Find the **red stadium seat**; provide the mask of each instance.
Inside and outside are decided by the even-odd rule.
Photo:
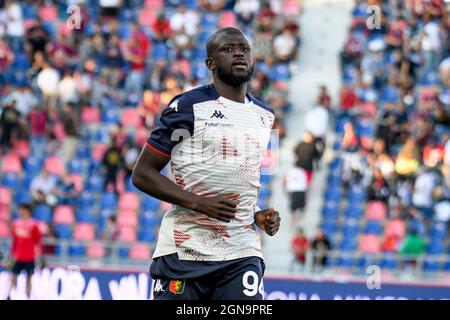
[[[13,153],[15,154],[21,158],[23,159],[29,157],[30,153],[30,147],[28,141],[24,140],[19,140],[14,144]]]
[[[10,211],[9,206],[3,205],[0,204],[0,220],[7,221],[11,220],[10,219],[10,215],[11,215]]]
[[[128,127],[137,128],[141,126],[142,122],[141,118],[137,110],[138,109],[127,108],[122,111],[121,120],[121,122],[124,127]]]
[[[57,18],[57,10],[55,6],[51,5],[44,5],[40,7],[39,12],[39,16],[43,22],[52,22],[56,20]]]
[[[56,224],[73,224],[75,221],[74,210],[72,207],[65,205],[61,205],[56,207],[54,212],[53,221]]]
[[[283,6],[282,11],[283,15],[288,16],[293,15],[297,16],[300,15],[301,8],[301,4],[299,0],[285,0]]]
[[[12,199],[11,192],[9,189],[2,187],[0,187],[0,205],[10,206]]]
[[[18,156],[14,154],[7,154],[7,155],[3,157],[1,169],[2,172],[7,173],[19,173],[22,171],[22,167],[19,156]]]
[[[130,192],[125,192],[120,196],[119,201],[119,210],[123,210],[127,211],[128,210],[133,211],[137,211],[139,207],[139,198],[137,194]]]
[[[101,119],[101,117],[100,110],[94,107],[84,107],[82,110],[82,112],[81,119],[83,123],[88,124],[96,124],[100,123]]]
[[[119,240],[123,242],[130,243],[136,242],[137,237],[136,233],[136,229],[132,227],[121,227],[119,232]]]
[[[10,235],[10,230],[7,222],[3,221],[0,220],[0,239],[4,239],[9,237]]]
[[[87,249],[87,256],[92,259],[100,259],[104,257],[105,253],[105,248],[102,242],[94,242],[90,244]]]
[[[104,155],[108,148],[109,147],[105,144],[96,144],[93,149],[92,152],[92,158],[97,161],[102,161]]]
[[[373,143],[373,139],[371,137],[363,136],[360,139],[361,143],[361,147],[366,150],[371,150],[372,148]]]
[[[65,169],[64,168],[63,162],[59,158],[55,157],[50,157],[46,159],[44,165],[45,168],[49,173],[54,175],[61,176]]]
[[[70,174],[70,179],[73,183],[77,191],[82,191],[83,189],[83,180],[82,176],[76,174],[72,174],[71,176]]]
[[[145,244],[139,243],[137,243],[131,247],[129,255],[131,259],[136,260],[142,261],[146,261],[150,260],[151,256],[151,251],[149,246]]]
[[[394,235],[398,237],[399,239],[403,239],[405,237],[406,231],[406,227],[405,222],[400,219],[395,219],[393,220],[389,220],[386,225],[384,233],[386,236],[390,236]]]
[[[135,140],[137,145],[139,146],[143,146],[146,142],[147,139],[149,135],[149,130],[144,127],[139,127],[136,131],[135,136]]]
[[[88,223],[80,223],[75,226],[73,236],[74,240],[85,241],[91,241],[95,239],[95,234],[93,225]]]
[[[145,9],[141,11],[139,18],[139,24],[142,26],[152,27],[157,17],[155,11],[152,10],[154,9]]]
[[[370,201],[367,205],[365,213],[366,218],[370,220],[383,220],[386,218],[387,214],[387,210],[386,206],[383,202],[379,201]]]
[[[117,219],[117,225],[120,227],[131,227],[136,228],[138,224],[138,219],[137,214],[133,211],[121,211],[118,216]]]
[[[49,227],[47,223],[43,221],[39,221],[37,222],[38,224],[39,230],[41,231],[42,235],[47,235],[49,232]]]
[[[236,14],[232,11],[225,11],[220,17],[219,24],[220,28],[231,27],[236,27],[238,23],[237,20]]]
[[[164,0],[145,0],[143,5],[144,9],[151,9],[155,11],[159,11],[159,10],[163,9],[164,4]]]
[[[368,253],[372,254],[379,253],[381,248],[381,243],[379,237],[375,235],[369,234],[371,235],[364,235],[361,237],[359,245],[358,250],[363,253]]]

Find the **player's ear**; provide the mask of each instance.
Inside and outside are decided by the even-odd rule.
[[[214,70],[216,67],[214,62],[213,59],[209,58],[208,57],[205,61],[205,64],[207,68],[211,71],[215,71]]]

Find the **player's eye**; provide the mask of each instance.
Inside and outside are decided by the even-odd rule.
[[[242,47],[241,50],[245,52],[249,52],[250,50],[250,48],[248,47]]]

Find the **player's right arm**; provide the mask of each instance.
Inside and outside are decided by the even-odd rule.
[[[132,183],[141,191],[157,199],[187,208],[196,211],[225,222],[230,222],[235,216],[237,203],[233,200],[239,198],[239,194],[233,194],[221,195],[213,197],[203,197],[187,191],[183,190],[160,172],[167,165],[170,160],[167,156],[163,155],[146,145],[143,149],[135,165],[132,176]]]

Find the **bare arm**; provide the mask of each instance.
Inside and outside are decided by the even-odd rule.
[[[132,174],[132,184],[141,191],[160,200],[184,207],[207,215],[213,218],[228,222],[235,217],[237,202],[233,200],[238,198],[239,194],[235,193],[210,197],[203,197],[187,191],[183,190],[177,185],[159,172],[169,163],[170,158],[159,153],[153,150],[146,145],[143,149],[137,161]]]

